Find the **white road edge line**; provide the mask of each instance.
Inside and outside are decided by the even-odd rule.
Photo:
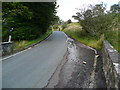
[[[15,56],[24,52],[32,48],[30,46],[29,48],[19,52],[12,55],[8,56],[4,58],[0,58],[0,61],[2,61]],[[53,31],[52,32],[50,36],[45,39],[47,39],[52,35]],[[36,44],[35,46],[37,46]]]
[[[24,52],[30,49],[31,49],[31,47],[29,48],[24,50],[14,54],[6,57],[5,58],[1,58],[3,59],[1,60],[0,61],[3,61],[4,60],[12,57]]]

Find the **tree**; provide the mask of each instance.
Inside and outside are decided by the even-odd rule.
[[[13,34],[12,36],[13,36],[12,38],[14,39],[14,36],[18,36],[16,35],[18,34],[14,35],[13,33],[15,31],[16,33],[17,28],[24,25],[26,23],[22,21],[26,21],[31,20],[31,19],[33,15],[34,14],[30,11],[31,10],[27,8],[29,7],[24,6],[20,3],[16,3],[15,1],[14,3],[8,2],[10,3],[6,2],[3,2],[2,6],[3,8],[2,13],[4,14],[2,16],[3,30],[2,29],[3,35],[2,34],[3,38],[2,38],[4,42],[5,41],[8,40],[8,36],[9,34]],[[13,32],[10,31],[12,27],[13,28],[14,28],[14,31]]]
[[[62,21],[61,26],[63,30],[67,27],[67,22]]]
[[[5,41],[10,33],[12,35],[12,39],[15,40],[29,40],[37,38],[42,34],[44,34],[55,19],[56,17],[56,3],[54,2],[23,2],[25,3],[21,2],[4,2],[2,7],[3,9],[3,40]],[[13,29],[13,30],[11,33],[10,30],[12,27]]]
[[[119,23],[120,19],[120,5],[118,4],[116,4],[112,5],[110,11],[107,11],[104,5],[102,4],[98,4],[96,5],[91,5],[86,9],[87,8],[81,9],[79,9],[80,11],[76,13],[77,14],[72,17],[77,20],[78,20],[83,29],[81,33],[79,34],[82,35],[87,36],[91,36],[97,39],[100,39],[100,36],[103,35],[104,35],[104,39],[108,40],[115,48],[119,50],[119,47],[118,47],[120,40],[118,37],[120,36],[120,21]]]
[[[115,4],[111,6],[110,10],[115,13],[120,13],[120,5],[119,4]]]
[[[83,28],[85,33],[89,35],[93,36],[97,38],[99,38],[101,35],[102,34],[108,31],[109,31],[110,27],[111,29],[112,19],[106,12],[105,6],[102,4],[96,4],[95,6],[91,5],[86,9],[79,9],[82,11],[75,13],[78,15],[72,17],[76,19],[77,19]]]
[[[67,24],[73,23],[72,22],[70,18],[67,22]]]

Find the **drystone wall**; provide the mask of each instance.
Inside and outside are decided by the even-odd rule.
[[[107,88],[119,88],[120,84],[120,55],[117,50],[115,50],[111,44],[107,41],[103,41],[102,49],[103,63],[103,69],[106,80]]]

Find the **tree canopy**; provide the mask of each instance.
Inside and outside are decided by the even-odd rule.
[[[56,20],[56,2],[3,2],[2,5],[3,11],[2,9],[2,13],[3,21],[2,19],[3,27],[3,36],[2,34],[3,41],[7,40],[8,39],[8,35],[12,35],[12,39],[15,40],[31,40],[39,37],[41,34],[45,33],[54,20]]]
[[[112,6],[111,7],[111,11],[107,11],[105,6],[102,2],[102,4],[91,5],[86,9],[79,9],[80,11],[76,13],[77,14],[72,17],[75,19],[77,19],[83,28],[85,33],[86,33],[97,38],[98,38],[103,34],[105,34],[106,37],[110,31],[111,32],[114,31],[112,30],[118,28],[118,19],[120,19],[119,14],[118,15],[120,8],[120,6],[117,4],[116,4]]]

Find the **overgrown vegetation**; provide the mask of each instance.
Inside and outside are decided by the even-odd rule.
[[[17,51],[23,50],[24,49],[29,46],[38,42],[39,42],[44,39],[49,35],[50,35],[52,31],[53,30],[49,27],[53,24],[58,20],[58,16],[56,16],[56,2],[3,2],[2,5],[2,41],[8,41],[9,35],[13,36],[12,37],[12,40],[14,44],[13,51],[13,53]]]
[[[59,30],[63,30],[68,26],[66,25],[72,23],[71,19],[67,20],[66,22],[62,20],[61,21],[58,17],[58,19],[54,24],[53,26],[52,24],[52,27],[54,31],[58,30],[61,31]]]
[[[71,30],[68,32],[67,33],[78,40],[85,43],[86,44],[95,48],[100,48],[101,42],[100,44],[101,40],[100,38],[104,35],[105,39],[109,41],[115,48],[116,49],[119,51],[120,51],[120,47],[119,49],[118,45],[120,46],[118,38],[118,34],[120,34],[120,32],[119,28],[120,22],[117,21],[120,21],[120,6],[117,4],[116,4],[112,6],[111,7],[110,11],[107,11],[105,6],[103,5],[105,4],[98,4],[96,5],[90,5],[87,9],[85,8],[83,9],[79,9],[80,11],[76,13],[76,16],[72,16],[77,20],[78,20],[80,26],[81,24],[82,28],[81,30],[77,29],[73,30],[73,31]]]
[[[40,37],[39,35],[39,38],[32,40],[27,40],[15,41],[14,44],[14,48],[13,46],[14,51],[17,51],[22,50],[28,47],[30,46],[28,45],[31,45],[41,41],[50,35],[52,31],[50,30],[48,30],[44,35],[43,33]]]
[[[56,13],[56,3],[54,2],[3,2],[2,5],[2,26],[3,24],[2,31],[2,40],[4,41],[8,41],[9,34],[10,35],[12,35],[12,40],[16,41],[27,40],[33,40],[38,38],[43,34],[47,32],[47,30],[50,26],[56,19],[57,18]]]
[[[100,39],[95,38],[91,36],[85,34],[83,29],[82,28],[79,23],[70,23],[72,24],[68,24],[67,26],[68,27],[63,30],[68,36],[69,36],[76,40],[89,46],[97,49],[101,49],[102,38]]]

